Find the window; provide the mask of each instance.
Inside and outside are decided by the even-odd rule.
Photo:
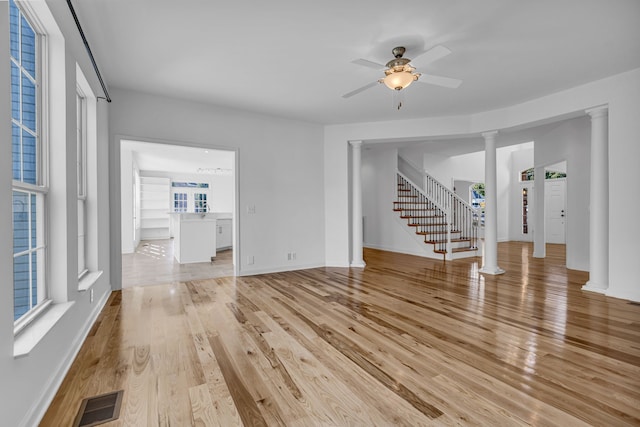
[[[45,246],[46,224],[45,220],[47,187],[45,177],[46,166],[44,149],[45,145],[42,140],[41,126],[42,104],[41,99],[42,77],[40,48],[43,41],[29,20],[17,6],[13,0],[9,1],[10,20],[11,101],[12,111],[12,168],[13,178],[12,185],[13,253],[14,320],[17,327],[31,313],[48,302],[45,278],[46,244]]]
[[[521,170],[520,179],[522,181],[533,181],[534,179],[534,168],[529,168],[529,169],[522,171]]]
[[[210,208],[209,204],[211,200],[210,184],[205,182],[172,181],[171,185],[173,197],[173,212],[195,212],[197,213],[209,212]],[[188,208],[193,205],[192,209]]]
[[[469,187],[470,196],[471,204],[474,209],[474,218],[480,226],[484,227],[485,215],[485,183],[475,183]]]
[[[559,171],[545,170],[545,180],[554,179],[567,178],[567,173]],[[520,173],[520,181],[533,181],[535,176],[534,175],[534,168],[530,168],[525,170]]]
[[[97,138],[97,111],[98,105],[96,97],[80,66],[76,63],[76,140],[77,230],[77,261],[78,291],[85,291],[95,284],[102,272],[99,268],[97,248],[98,221],[97,190],[98,169],[97,162],[98,153]],[[66,171],[53,169],[51,173],[58,172],[66,173]]]
[[[187,199],[187,193],[181,192],[177,192],[175,193],[174,194],[174,212],[187,212],[187,206],[188,208]]]
[[[86,167],[87,163],[86,112],[86,98],[79,87],[76,96],[76,122],[77,166],[77,193],[78,227],[78,277],[81,278],[88,272],[86,260],[87,260],[87,197],[87,172]]]
[[[194,212],[198,213],[207,212],[208,212],[207,203],[207,194],[203,193],[194,193]]]

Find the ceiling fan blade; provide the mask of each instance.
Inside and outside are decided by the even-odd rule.
[[[425,66],[451,54],[451,50],[442,45],[438,45],[434,47],[419,55],[412,60],[412,65],[418,68]],[[416,65],[417,62],[420,65]],[[416,61],[419,57],[420,59]]]
[[[370,83],[357,89],[341,96],[344,98],[348,98],[358,94],[380,83],[377,80],[375,81]]]
[[[458,88],[461,84],[463,80],[452,78],[439,76],[428,74],[422,74],[417,81],[420,82],[450,88]]]
[[[381,64],[371,61],[364,59],[358,59],[350,62],[353,62],[351,63],[378,70],[384,69],[386,67],[382,64]]]

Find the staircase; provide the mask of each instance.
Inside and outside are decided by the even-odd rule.
[[[393,210],[399,213],[401,219],[407,219],[407,226],[415,230],[415,234],[423,239],[425,244],[432,245],[434,253],[442,255],[444,259],[453,259],[481,255],[477,245],[478,237],[478,225],[477,216],[473,208],[454,193],[429,175],[424,173],[424,191],[398,170],[397,175],[397,190],[396,199],[393,203]]]

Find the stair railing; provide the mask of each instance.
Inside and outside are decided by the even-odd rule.
[[[472,248],[477,248],[478,230],[477,211],[468,203],[425,171],[423,172],[425,183],[425,192],[428,197],[432,198],[438,203],[449,209],[451,221],[451,228],[460,231],[462,237],[470,238],[470,244]]]
[[[437,236],[447,236],[443,241],[440,237],[435,239],[435,250],[445,254],[445,258],[448,258],[451,252],[451,224],[449,220],[450,214],[448,209],[444,206],[433,200],[432,200],[407,177],[399,171],[397,171],[396,201],[400,203],[406,213],[405,217],[409,220],[410,224],[418,227],[420,231],[428,230]]]
[[[398,156],[398,173],[404,176],[410,183],[411,181],[402,172],[406,172],[413,177],[422,176],[423,186],[413,185],[421,189],[426,198],[440,208],[443,212],[447,213],[447,218],[450,220],[448,230],[447,249],[451,248],[450,241],[450,237],[451,231],[459,231],[461,237],[469,239],[471,248],[477,248],[479,218],[476,210],[468,203],[425,171],[420,170],[410,162]],[[447,254],[452,253],[448,249]]]

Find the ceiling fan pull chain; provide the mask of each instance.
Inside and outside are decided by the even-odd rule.
[[[393,91],[392,102],[393,106],[398,110],[400,110],[403,104],[404,98],[404,91],[402,90],[395,90]]]

